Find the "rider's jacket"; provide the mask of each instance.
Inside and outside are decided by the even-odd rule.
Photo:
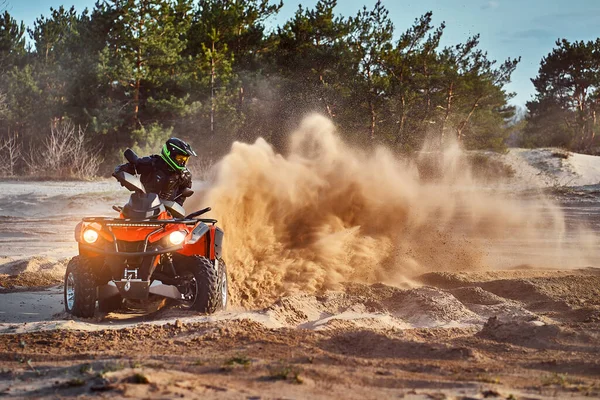
[[[123,164],[116,167],[115,173],[124,171],[133,174],[140,174],[142,182],[148,193],[156,193],[160,198],[173,201],[174,200],[182,206],[185,199],[184,197],[175,198],[180,195],[185,188],[191,188],[192,184],[192,176],[190,172],[187,168],[181,171],[173,171],[159,155],[153,155],[146,157],[138,158],[134,164],[130,163]]]

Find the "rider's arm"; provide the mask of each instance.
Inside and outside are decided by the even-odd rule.
[[[135,168],[133,164],[129,163],[124,163],[126,164],[118,165],[115,169],[115,170],[113,174],[114,175],[120,172],[126,172],[130,174],[135,174]]]
[[[153,161],[151,157],[144,157],[136,159],[135,164],[130,163],[126,163],[118,166],[115,169],[114,174],[121,172],[125,172],[129,173],[133,175],[137,174],[141,174],[153,168]]]
[[[154,165],[154,161],[152,156],[148,156],[146,157],[142,157],[137,159],[135,163],[135,168],[138,174],[143,174],[141,175],[149,174],[153,173],[155,169]]]
[[[181,184],[176,195],[178,196],[187,188],[191,189],[192,185],[192,176],[189,170],[186,168],[182,173],[182,177]],[[182,197],[180,197],[174,200],[182,206],[186,198]]]

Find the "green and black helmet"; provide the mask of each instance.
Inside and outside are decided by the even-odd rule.
[[[160,156],[173,170],[184,170],[188,160],[191,156],[197,156],[189,144],[177,138],[169,138],[166,142],[162,149]]]

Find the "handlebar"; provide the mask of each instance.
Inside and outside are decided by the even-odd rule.
[[[130,163],[135,165],[136,162],[139,158],[135,152],[129,148],[126,151],[125,149],[124,155],[127,161]]]
[[[197,217],[210,211],[211,211],[211,207],[207,207],[203,209],[188,215],[188,216],[185,217],[185,219],[191,219]]]

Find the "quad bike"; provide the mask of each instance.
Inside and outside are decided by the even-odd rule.
[[[126,172],[119,172],[113,176],[132,193],[125,207],[113,206],[114,210],[120,213],[119,218],[90,217],[82,220],[75,228],[75,238],[79,245],[79,254],[68,263],[64,283],[64,302],[66,311],[78,317],[93,317],[97,300],[101,312],[110,312],[120,308],[124,299],[145,301],[151,294],[178,300],[189,309],[205,313],[212,313],[227,306],[228,287],[226,266],[222,259],[223,231],[216,226],[217,220],[197,218],[211,209],[206,208],[186,216],[183,207],[176,202],[160,199],[157,194],[147,193],[139,178]],[[130,163],[138,157],[130,150],[126,150],[125,155]],[[188,198],[194,192],[188,189],[181,194]]]

